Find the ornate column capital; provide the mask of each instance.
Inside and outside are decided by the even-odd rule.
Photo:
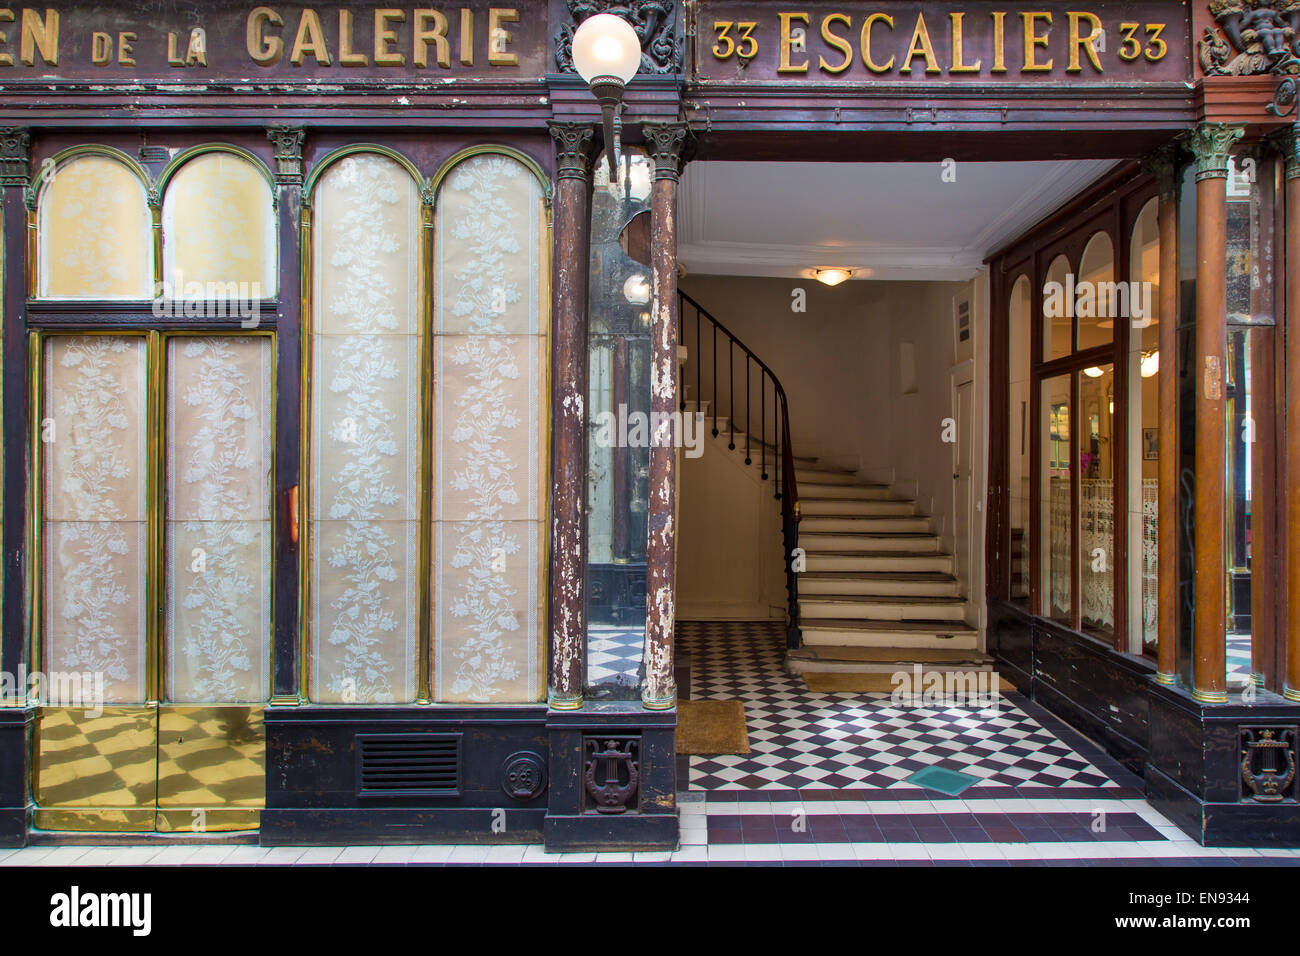
[[[306,130],[299,126],[276,125],[267,128],[267,136],[273,145],[275,165],[274,178],[277,185],[301,185],[303,181],[302,150]]]
[[[30,129],[23,127],[0,127],[0,186],[12,186],[27,187],[30,176]]]
[[[1219,123],[1203,123],[1194,128],[1186,142],[1196,162],[1196,181],[1215,178],[1227,179],[1227,156],[1232,147],[1244,134],[1244,126]]]
[[[591,173],[591,168],[596,156],[595,141],[595,127],[590,124],[552,121],[547,124],[554,143],[557,162],[556,173],[557,180],[576,179],[585,182],[589,180]]]
[[[684,161],[684,149],[686,145],[689,128],[686,123],[675,122],[671,123],[646,123],[641,126],[648,151],[654,163],[655,168],[654,179],[678,181]]]
[[[1154,178],[1158,186],[1159,198],[1161,202],[1173,202],[1177,200],[1180,189],[1182,169],[1186,163],[1186,156],[1180,142],[1170,142],[1143,156],[1141,162],[1142,169]]]
[[[1300,124],[1293,124],[1271,134],[1267,139],[1270,146],[1284,157],[1287,180],[1300,178]]]

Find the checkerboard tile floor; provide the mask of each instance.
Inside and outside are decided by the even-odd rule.
[[[640,672],[644,641],[644,628],[631,628],[591,624],[588,633],[587,684],[591,688],[609,686],[634,691],[640,684]]]
[[[1000,701],[996,710],[985,711],[943,707],[911,709],[893,705],[889,694],[812,693],[800,677],[785,672],[783,625],[776,623],[719,624],[680,622],[678,628],[679,646],[691,656],[691,698],[710,699],[739,698],[745,703],[751,755],[690,758],[690,788],[711,791],[730,789],[868,788],[872,789],[917,788],[905,778],[930,765],[970,774],[986,785],[1085,788],[1116,787],[1115,783],[1008,700]]]
[[[1251,638],[1249,634],[1229,634],[1226,639],[1227,682],[1230,687],[1239,687],[1245,685],[1251,679],[1252,665]]]

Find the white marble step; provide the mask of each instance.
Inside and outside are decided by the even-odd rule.
[[[938,621],[892,621],[816,618],[801,614],[800,623],[804,644],[814,646],[887,647],[975,649],[978,642],[978,631],[963,623]]]
[[[866,552],[881,551],[904,552],[939,552],[939,539],[937,535],[921,532],[916,533],[908,532],[883,531],[879,533],[854,533],[832,532],[828,533],[804,532],[801,528],[798,538],[799,546],[807,552]]]
[[[799,574],[798,585],[800,598],[827,595],[900,596],[957,597],[961,595],[960,582],[953,576],[941,572],[891,571],[880,572],[860,571],[816,572],[810,571]]]
[[[800,536],[825,533],[866,534],[893,533],[927,533],[933,530],[931,518],[927,516],[913,515],[855,515],[845,516],[804,514],[801,518],[799,529]]]
[[[801,484],[800,488],[801,504],[801,514],[805,521],[814,517],[831,516],[910,516],[918,514],[915,501],[902,499],[807,498],[803,493]]]
[[[804,483],[822,485],[858,485],[863,482],[855,473],[841,469],[826,468],[820,469],[813,469],[803,468],[796,465],[796,478],[801,487]]]
[[[802,510],[802,502],[827,499],[836,500],[848,499],[861,500],[894,500],[889,487],[881,484],[871,484],[845,485],[798,481],[797,488]]]
[[[855,552],[813,551],[806,552],[806,572],[935,572],[951,575],[954,569],[952,556],[936,549],[925,552],[880,551]]]
[[[864,619],[882,621],[964,621],[964,601],[959,597],[904,597],[836,595],[825,596],[809,595],[802,590],[798,598],[801,618]]]

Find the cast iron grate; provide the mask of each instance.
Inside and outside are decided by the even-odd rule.
[[[357,736],[357,794],[363,797],[444,796],[460,796],[461,734],[375,734]]]

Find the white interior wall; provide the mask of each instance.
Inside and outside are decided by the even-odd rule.
[[[780,377],[790,400],[791,431],[796,454],[818,457],[857,470],[862,477],[894,483],[899,493],[916,497],[922,509],[932,515],[946,548],[953,545],[953,449],[942,436],[944,420],[952,415],[953,366],[957,363],[953,307],[954,296],[965,293],[971,296],[973,337],[962,359],[973,362],[975,390],[971,428],[973,483],[971,511],[972,561],[968,595],[983,593],[983,530],[987,459],[988,310],[986,277],[982,273],[970,282],[851,281],[834,288],[799,279],[687,275],[681,287],[746,343]],[[757,567],[750,534],[736,535],[735,516],[728,513],[711,518],[702,498],[726,493],[722,482],[739,480],[736,473],[696,466],[683,475],[683,500],[692,506],[683,512],[683,545],[693,534],[686,521],[703,522],[698,533],[708,537],[708,561],[732,561],[746,571],[732,570],[733,577],[753,582],[768,579]],[[681,341],[691,353],[684,376],[689,396],[696,397],[694,317],[687,309]],[[900,356],[909,342],[914,356],[916,389],[905,395]],[[753,602],[757,594],[714,593],[709,600],[720,606]],[[701,376],[703,398],[711,399],[711,355],[706,341]],[[805,290],[806,312],[791,310],[795,289]],[[736,484],[734,502],[750,501],[748,490]],[[725,360],[719,367],[721,392],[726,392]],[[724,575],[707,574],[714,585],[725,587]],[[683,594],[701,601],[685,584]]]

